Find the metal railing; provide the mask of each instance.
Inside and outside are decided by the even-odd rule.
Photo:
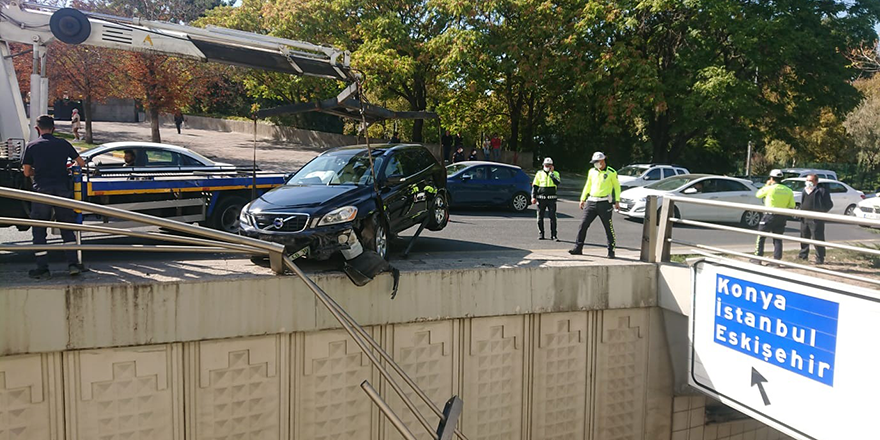
[[[676,244],[693,247],[697,253],[709,255],[713,253],[730,255],[780,265],[871,284],[880,285],[880,279],[864,277],[826,269],[734,251],[715,246],[673,239],[673,225],[677,224],[768,238],[786,240],[800,243],[880,256],[880,249],[867,248],[840,243],[810,239],[738,227],[673,217],[677,204],[689,204],[707,206],[719,209],[731,209],[761,213],[768,213],[782,215],[791,218],[811,219],[851,225],[880,228],[880,220],[862,219],[856,217],[811,211],[767,207],[747,204],[697,199],[678,196],[664,196],[662,207],[658,210],[659,201],[657,196],[648,196],[646,205],[641,252],[641,260],[649,262],[670,262],[672,244]]]
[[[300,278],[339,323],[417,419],[422,427],[436,440],[448,440],[454,435],[463,440],[469,440],[456,426],[461,413],[461,399],[454,395],[447,403],[447,411],[442,411],[415,382],[348,312],[304,273],[284,251],[284,245],[264,241],[125,210],[60,197],[4,187],[0,187],[0,198],[16,199],[94,213],[197,236],[191,237],[151,232],[144,232],[112,227],[16,218],[0,217],[0,224],[39,227],[49,227],[175,242],[183,245],[98,245],[76,244],[30,245],[0,245],[0,251],[36,251],[51,250],[189,252],[227,252],[269,256],[271,269],[280,276],[288,270]],[[414,438],[412,434],[371,386],[366,382],[362,386],[367,395],[389,419],[394,427],[407,439]],[[440,420],[437,429],[433,428],[391,373],[388,367],[397,375]]]

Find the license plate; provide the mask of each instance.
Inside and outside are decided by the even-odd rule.
[[[620,208],[623,209],[627,209],[631,206],[629,204],[625,203],[620,203]]]
[[[290,255],[290,258],[293,260],[308,256],[309,252],[309,247],[307,246],[302,249]]]
[[[865,213],[865,218],[870,219],[880,219],[880,214],[874,213]]]

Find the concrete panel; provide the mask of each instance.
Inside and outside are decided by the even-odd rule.
[[[109,349],[68,352],[64,354],[65,409],[67,424],[67,436],[68,440],[89,439],[147,438],[183,439],[183,374],[180,343],[121,349]]]
[[[648,329],[648,343],[646,403],[645,439],[665,440],[670,438],[671,428],[671,417],[673,410],[673,387],[674,381],[672,364],[667,339],[664,318],[666,311],[657,307],[647,309],[650,321]]]
[[[14,356],[0,358],[0,439],[16,439],[45,440],[61,438],[63,434],[63,394],[61,388],[61,353]]]
[[[666,309],[689,317],[691,307],[692,287],[691,272],[690,267],[682,264],[664,263],[658,264],[658,283],[657,290],[659,306]]]
[[[646,422],[646,402],[647,388],[650,320],[648,310],[644,309],[603,310],[597,352],[597,370],[595,378],[596,395],[594,400],[595,412],[595,424],[592,438],[606,440],[634,440],[643,438]]]
[[[373,379],[372,367],[368,359],[344,331],[340,330],[296,334],[294,340],[293,381],[296,392],[294,398],[291,420],[294,438],[318,440],[334,440],[339,439],[364,440],[378,438],[378,417],[374,412],[372,403],[359,386],[362,381],[370,379],[375,388],[378,382]]]
[[[558,440],[567,439],[584,439],[590,419],[588,409],[588,381],[593,375],[589,340],[595,333],[591,331],[592,325],[596,318],[596,312],[563,313],[543,314],[534,317],[535,324],[533,343],[533,357],[530,425],[532,439]]]
[[[241,439],[279,440],[288,438],[289,426],[288,408],[289,396],[289,334],[253,338],[241,338],[191,343],[185,345],[186,395],[187,438],[224,440]]]
[[[485,440],[513,440],[526,438],[524,426],[528,417],[524,403],[524,377],[523,372],[526,348],[529,343],[525,328],[525,316],[508,316],[473,319],[466,323],[464,334],[462,384],[462,397],[466,407],[462,419],[462,429],[470,438]]]
[[[68,347],[67,334],[67,310],[62,290],[38,287],[27,289],[3,289],[0,300],[0,355],[20,353],[58,351]]]
[[[386,336],[386,345],[395,360],[418,385],[438,408],[442,410],[447,400],[455,393],[459,378],[460,338],[460,320],[445,320],[410,324],[402,324],[391,326]],[[423,428],[390,386],[386,384],[382,395],[418,439],[428,439],[432,438]],[[407,395],[416,405],[421,414],[436,428],[438,419],[425,403],[401,381],[397,382],[407,391]],[[401,436],[390,424],[384,423],[384,439],[398,440]]]

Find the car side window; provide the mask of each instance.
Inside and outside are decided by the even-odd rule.
[[[661,178],[661,169],[657,168],[654,168],[645,175],[644,179],[647,180],[660,180]]]
[[[749,190],[746,186],[739,182],[734,181],[730,180],[718,180],[717,186],[718,192],[748,192]]]
[[[512,169],[505,167],[500,167],[496,166],[494,167],[490,167],[490,179],[495,181],[502,180],[509,180],[513,178],[514,174]]]
[[[419,170],[421,171],[433,166],[433,165],[437,164],[437,160],[434,157],[428,150],[422,149],[416,149],[414,151],[416,155],[419,166]]]
[[[678,175],[688,174],[687,173],[684,169],[679,169],[681,168],[675,170]]]
[[[673,168],[662,168],[662,172],[663,176],[664,179],[675,175],[675,172]]]
[[[847,191],[846,187],[838,183],[833,183],[833,182],[828,184],[829,186],[829,192],[832,193],[846,193]]]
[[[184,166],[190,166],[194,167],[203,166],[205,165],[190,156],[185,155],[181,155],[181,160],[182,158],[181,164]]]
[[[91,162],[100,168],[104,168],[121,167],[125,166],[124,159],[124,150],[113,150],[95,156],[91,158]]]
[[[383,173],[386,178],[394,176],[406,177],[400,159],[401,155],[400,152],[394,152],[388,159],[388,163]]]
[[[151,167],[160,167],[179,166],[181,162],[179,153],[165,150],[153,149],[145,149],[146,164],[144,165]]]

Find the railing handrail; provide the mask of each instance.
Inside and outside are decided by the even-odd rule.
[[[684,203],[732,209],[743,209],[748,211],[786,215],[793,217],[805,218],[851,224],[862,226],[871,226],[880,227],[880,220],[861,219],[856,217],[837,214],[831,214],[814,211],[795,209],[775,208],[758,205],[730,202],[696,199],[680,196],[667,195],[657,197],[663,199],[670,200],[677,203]]]

